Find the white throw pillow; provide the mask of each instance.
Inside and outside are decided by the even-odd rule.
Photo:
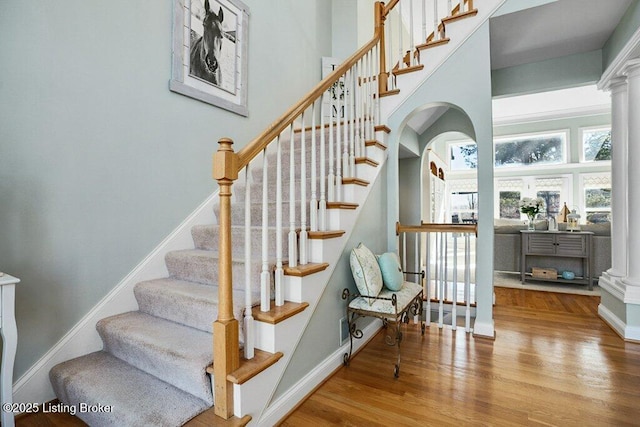
[[[353,276],[358,290],[362,296],[377,297],[383,286],[383,281],[379,265],[375,256],[364,244],[360,243],[356,248],[352,249],[350,256],[350,264]]]

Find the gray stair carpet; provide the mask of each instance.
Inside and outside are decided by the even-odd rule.
[[[213,405],[212,384],[206,369],[212,362],[213,343],[212,324],[218,314],[218,225],[199,225],[192,228],[193,248],[167,252],[165,262],[169,276],[137,283],[133,291],[140,310],[101,319],[96,326],[103,343],[103,350],[64,362],[51,369],[50,378],[56,396],[63,403],[80,408],[80,404],[111,405],[110,412],[77,412],[77,416],[92,426],[179,426]],[[242,321],[245,301],[244,222],[244,203],[233,202],[232,237],[234,315],[239,321],[241,347],[243,343]],[[259,303],[260,275],[262,271],[261,230],[261,203],[251,203],[252,228],[251,233],[250,285],[252,305]],[[283,259],[287,258],[288,250],[289,206],[288,173],[283,173]],[[268,233],[270,256],[275,257],[276,228],[270,226]],[[275,200],[269,200],[269,224],[275,221]],[[283,144],[283,166],[289,167],[288,144]],[[270,180],[275,178],[275,160],[268,164]],[[254,185],[251,195],[261,194],[261,185]],[[261,177],[260,167],[252,168],[255,179]],[[213,214],[217,217],[219,212],[219,199],[214,204]],[[269,259],[269,272],[273,269],[276,259]],[[300,187],[299,175],[296,175],[296,195]],[[245,192],[243,181],[238,183],[239,192]],[[300,217],[299,200],[295,216]],[[269,274],[271,285],[273,287],[273,275]],[[301,154],[297,149],[296,158]]]
[[[63,403],[76,405],[77,416],[91,426],[179,426],[208,408],[210,404],[128,364],[105,352],[101,351],[59,364],[50,371],[50,378],[57,397]],[[80,404],[108,406],[108,412],[78,412],[82,409]]]

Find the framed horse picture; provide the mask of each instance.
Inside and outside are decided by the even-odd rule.
[[[247,99],[247,53],[249,8],[239,0],[174,0],[174,17],[172,62],[172,77],[169,84],[170,90],[225,109],[244,116],[248,116]]]

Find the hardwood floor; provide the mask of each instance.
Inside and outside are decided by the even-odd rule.
[[[463,331],[440,330],[433,324],[422,338],[417,327],[410,325],[403,341],[400,379],[393,380],[393,351],[383,343],[383,334],[378,334],[351,362],[349,368],[342,368],[282,422],[282,426],[330,425],[356,426],[421,425],[536,425],[572,426],[640,425],[640,344],[626,343],[596,316],[599,297],[570,295],[501,288],[495,288],[496,298],[495,317],[496,341],[468,337]]]
[[[311,426],[334,425],[349,426],[484,425],[517,426],[528,425],[551,426],[609,426],[640,425],[640,344],[626,343],[596,316],[599,297],[570,295],[495,287],[496,299],[495,313],[496,341],[468,337],[462,329],[455,332],[432,325],[422,337],[414,325],[408,325],[402,344],[401,378],[393,379],[394,350],[383,343],[384,334],[379,334],[353,358],[349,367],[340,369],[282,422],[281,426]],[[16,426],[84,426],[80,420],[65,414],[36,414],[17,418]],[[208,411],[191,421],[190,425],[210,425],[216,419]]]

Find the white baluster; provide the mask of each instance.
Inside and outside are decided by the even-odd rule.
[[[338,112],[338,116],[336,122],[336,128],[335,161],[336,172],[335,183],[335,201],[342,201],[342,171],[341,167],[342,157],[342,146],[341,121],[343,117],[342,103],[341,101],[344,95],[344,74],[341,78],[343,84],[342,89],[339,84],[337,89],[341,91],[337,96],[336,103]]]
[[[452,329],[456,331],[457,327],[456,321],[457,319],[457,304],[458,300],[457,295],[457,256],[458,234],[453,232],[453,278],[452,291],[453,295],[452,310]]]
[[[263,172],[262,205],[262,260],[261,283],[261,311],[266,312],[270,310],[271,289],[270,282],[269,260],[268,247],[269,238],[268,233],[268,222],[269,218],[268,211],[268,202],[270,198],[268,188],[268,165],[267,150],[266,147],[263,151]]]
[[[422,3],[422,40],[426,42],[427,34],[427,12],[426,14],[427,6],[427,0],[423,0]],[[436,1],[438,0],[433,0]]]
[[[311,198],[309,207],[310,209],[310,227],[311,231],[318,231],[318,211],[317,188],[317,155],[316,136],[317,132],[316,125],[315,109],[316,101],[311,106],[312,125],[311,152]]]
[[[244,325],[245,340],[244,355],[246,359],[252,359],[254,356],[254,325],[252,313],[252,309],[251,284],[252,280],[251,273],[251,235],[250,184],[250,163],[245,168],[245,243],[245,302]]]
[[[439,258],[440,276],[440,280],[438,292],[439,302],[439,312],[438,327],[441,328],[443,327],[444,310],[444,298],[445,276],[445,270],[446,268],[444,260],[446,258],[444,242],[444,233],[440,232],[438,234],[440,238]]]
[[[356,157],[365,157],[364,150],[364,121],[365,109],[364,109],[366,81],[367,78],[364,65],[366,56],[363,56],[360,60],[360,65],[358,68],[360,71],[360,85],[358,88],[358,113],[356,113],[358,117],[358,125],[357,130],[358,130],[356,150]]]
[[[325,137],[326,131],[324,121],[324,102],[321,102],[320,131],[320,199],[318,213],[318,225],[320,231],[326,231],[326,202],[327,198],[326,193],[327,180],[326,176],[325,157]],[[326,94],[322,95],[326,97]]]
[[[409,15],[410,23],[410,42],[409,49],[410,53],[409,57],[410,65],[414,65],[413,52],[415,44],[414,41],[414,27],[413,23],[414,19],[413,8],[413,0],[410,0],[410,5],[409,3],[410,11]]]
[[[465,285],[465,300],[466,304],[465,317],[465,331],[469,333],[471,329],[470,325],[471,311],[471,299],[470,292],[471,288],[470,279],[470,234],[465,232],[465,275],[464,279]]]
[[[373,118],[371,114],[374,92],[374,85],[378,86],[378,80],[379,76],[375,75],[373,66],[375,47],[367,54],[366,69],[366,73],[369,80],[366,90],[365,96],[366,98],[365,103],[366,107],[365,114],[366,128],[364,141],[373,139],[371,123],[373,122]],[[366,148],[363,152],[365,156],[367,155]]]
[[[406,257],[407,253],[406,246],[407,233],[405,232],[402,236],[402,267],[403,271],[407,271],[407,262]]]
[[[333,117],[334,105],[333,93],[337,93],[338,87],[339,87],[337,82],[333,87],[336,91],[330,90],[329,95],[330,100],[329,135],[329,172],[327,180],[328,194],[326,199],[330,202],[336,201],[335,188],[334,159],[334,121]]]
[[[277,141],[276,181],[276,258],[275,281],[275,305],[280,306],[284,304],[283,288],[282,290],[284,273],[283,270],[283,241],[282,206],[282,152],[280,136],[278,136]]]
[[[448,266],[448,239],[449,238],[445,238],[444,242],[445,246],[444,253],[444,270],[445,290],[444,299],[449,301],[449,297]],[[445,236],[446,237],[446,233]]]
[[[398,48],[399,55],[398,64],[398,69],[404,68],[404,58],[403,35],[403,29],[402,10],[402,6],[403,2],[399,0],[398,5],[398,41],[399,39]]]
[[[349,127],[349,155],[348,160],[349,172],[349,176],[355,177],[355,129],[356,123],[355,108],[355,104],[357,68],[355,64],[349,73],[350,77],[349,82],[349,120],[350,118]]]
[[[430,245],[431,237],[431,233],[427,232],[425,235],[426,241],[425,262],[426,280],[426,284],[424,290],[424,294],[427,302],[426,307],[426,323],[428,327],[431,323],[431,296],[432,298],[431,289],[431,249]]]
[[[379,89],[380,89],[378,84],[374,84],[374,92],[375,96],[374,103],[374,120],[371,125],[375,136],[375,125],[380,123],[380,96]],[[376,44],[375,53],[375,58],[374,65],[375,75],[379,77],[381,70],[379,70],[379,59],[380,53],[379,48]]]
[[[350,176],[349,165],[349,154],[348,150],[349,144],[349,119],[350,119],[348,115],[349,111],[349,103],[348,101],[350,93],[349,86],[349,78],[351,74],[349,70],[345,73],[344,80],[344,97],[343,101],[344,119],[342,130],[343,128],[342,159],[342,177],[345,178]]]
[[[293,124],[290,127],[290,151],[289,155],[290,161],[290,169],[289,173],[290,177],[289,188],[290,192],[289,197],[289,231],[288,238],[289,248],[288,263],[289,267],[297,267],[297,245],[296,222],[296,207],[295,184],[295,142]]]
[[[308,243],[307,218],[306,210],[307,206],[306,190],[307,184],[306,148],[305,127],[305,114],[303,111],[302,118],[301,143],[301,153],[300,157],[301,173],[300,196],[300,226],[299,249],[299,265],[307,265]],[[294,238],[295,236],[295,229],[294,231]]]
[[[347,162],[349,166],[349,176],[353,177],[356,176],[356,168],[355,145],[355,129],[356,124],[355,109],[355,81],[357,75],[355,71],[356,69],[355,64],[349,72],[349,157]]]
[[[438,8],[438,0],[434,0],[433,5],[434,3],[434,22],[433,31],[434,37],[432,41],[436,41],[440,39],[440,34],[438,30],[439,23]]]
[[[447,12],[446,10],[447,15],[445,16],[450,16],[452,13],[452,0],[447,0]]]
[[[393,58],[395,50],[393,47],[393,33],[394,35],[393,26],[393,19],[388,19],[388,36],[386,40],[388,45],[386,49],[387,54],[385,58],[387,63],[383,64],[385,68],[383,72],[388,72],[392,71],[393,66],[394,62]],[[389,73],[389,80],[392,81],[391,77],[392,73]],[[393,89],[392,87],[388,87],[387,90]],[[388,16],[391,18],[391,15]]]
[[[459,14],[461,14],[465,12],[465,0],[460,0],[459,5]]]

